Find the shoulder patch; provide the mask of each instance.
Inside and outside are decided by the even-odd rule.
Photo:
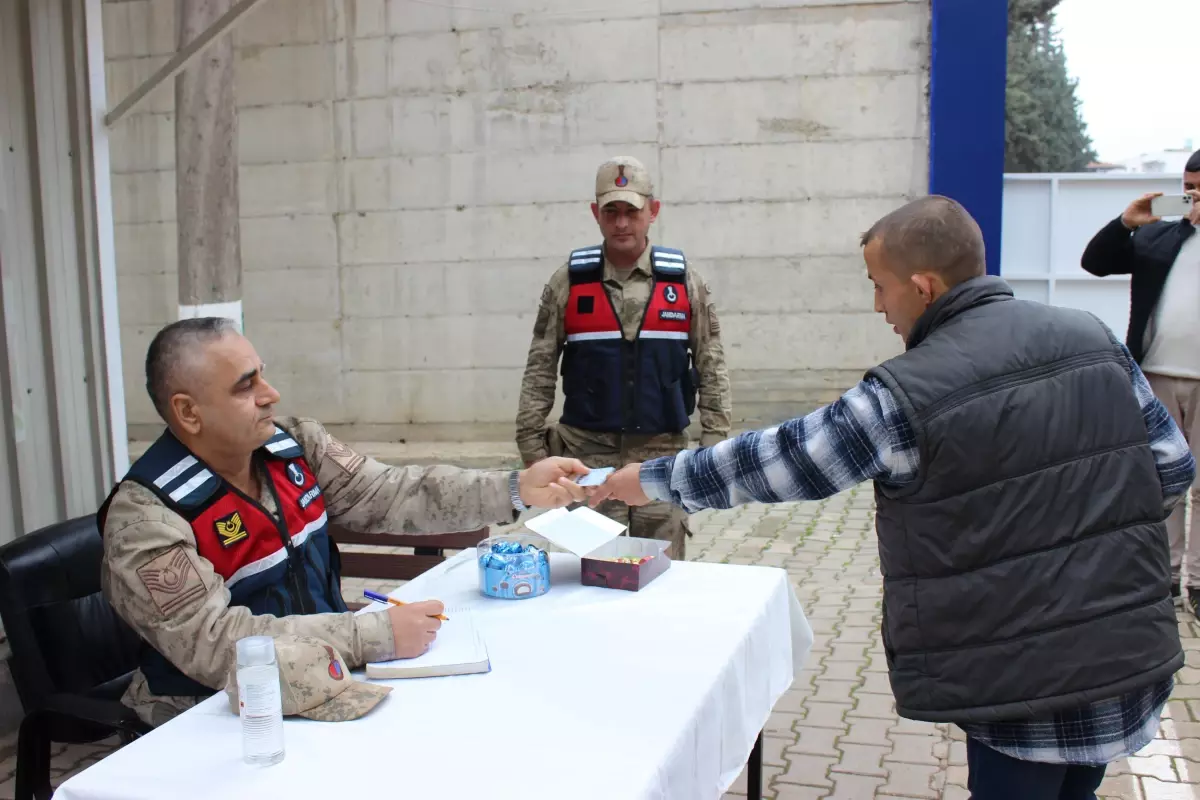
[[[173,508],[192,509],[204,503],[219,487],[220,479],[215,475],[168,432],[163,434],[131,467],[125,479],[142,485],[161,498],[163,503]]]
[[[365,462],[366,458],[332,436],[328,434],[324,455],[341,469],[345,474],[350,475],[356,474]]]
[[[547,303],[543,300],[539,307],[535,321],[533,332],[534,337],[538,339],[544,338],[550,321],[551,311]]]
[[[264,447],[270,455],[283,459],[291,459],[303,456],[303,450],[300,444],[283,428],[276,426],[276,432]]]
[[[603,260],[603,252],[601,246],[594,246],[592,247],[579,249],[575,250],[571,253],[568,265],[571,272],[585,272],[602,266]]]
[[[205,594],[205,588],[195,564],[194,554],[182,545],[175,545],[135,571],[161,613],[168,617],[181,607]]]
[[[683,273],[686,269],[686,258],[682,251],[670,248],[653,246],[651,255],[652,267],[655,271],[670,273]]]

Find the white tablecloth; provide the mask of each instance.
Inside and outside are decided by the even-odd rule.
[[[473,550],[466,550],[392,594],[401,599],[439,598],[448,606],[471,605],[486,641],[493,670],[487,674],[388,681],[395,689],[374,711],[357,721],[332,724],[285,717],[286,760],[267,769],[247,766],[241,760],[240,722],[219,694],[65,782],[54,796],[59,800],[338,798],[422,798],[554,799],[719,798],[743,770],[754,742],[776,702],[805,664],[812,642],[811,630],[782,568],[678,562],[638,593],[581,586],[578,557],[552,553],[552,589],[542,597],[514,602],[480,596]]]

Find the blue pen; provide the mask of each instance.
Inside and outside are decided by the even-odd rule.
[[[364,589],[363,592],[367,598],[379,602],[400,606],[406,605],[406,603],[384,595],[377,593],[373,591]],[[446,621],[449,619],[444,614],[431,615],[441,621]]]

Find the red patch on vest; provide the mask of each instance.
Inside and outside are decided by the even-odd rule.
[[[211,562],[216,573],[228,581],[242,568],[269,558],[280,558],[276,554],[285,547],[276,520],[267,515],[259,505],[244,498],[223,484],[218,496],[206,510],[193,519],[192,526],[199,555]],[[303,459],[285,460],[269,458],[266,463],[267,474],[273,485],[279,501],[279,510],[289,537],[294,537],[311,524],[316,523],[325,512],[324,498],[319,492],[302,508],[301,501],[306,491],[296,484],[293,476],[298,469],[303,478],[302,484],[314,489],[316,481]]]

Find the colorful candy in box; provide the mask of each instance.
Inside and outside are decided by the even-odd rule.
[[[550,573],[547,553],[533,544],[534,537],[510,534],[486,539],[480,542],[476,550],[478,561],[480,589],[484,595],[502,599],[525,599],[544,595],[550,589]]]
[[[589,552],[581,560],[581,582],[585,585],[633,591],[639,591],[670,567],[670,559],[666,552],[670,542],[634,537],[622,536],[612,540]]]

